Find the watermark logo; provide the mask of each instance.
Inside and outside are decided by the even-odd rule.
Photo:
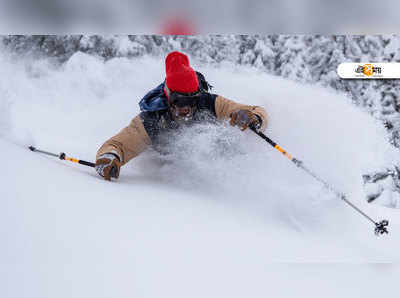
[[[392,78],[390,79],[400,78],[400,63],[342,63],[337,67],[337,72],[340,77],[344,79],[381,79]]]
[[[382,72],[382,68],[380,67],[373,66],[372,64],[368,63],[363,65],[358,65],[356,69],[355,70],[356,74],[360,74],[362,73],[368,77],[373,75],[374,74],[381,74]]]

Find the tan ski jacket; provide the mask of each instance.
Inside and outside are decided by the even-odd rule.
[[[120,132],[105,142],[99,149],[97,153],[97,157],[105,153],[112,153],[116,154],[120,157],[122,166],[152,145],[158,133],[163,133],[158,127],[162,117],[159,112],[142,112],[134,118],[133,118],[129,125],[121,130]],[[259,106],[253,106],[240,104],[220,96],[207,93],[207,96],[204,100],[203,108],[208,110],[218,119],[229,119],[232,112],[241,109],[248,110],[259,116],[262,121],[261,131],[263,131],[267,124],[267,117],[265,109]]]

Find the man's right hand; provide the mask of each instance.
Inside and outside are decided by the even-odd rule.
[[[106,153],[101,155],[96,159],[95,169],[100,176],[101,176],[106,180],[110,181],[112,177],[117,179],[119,176],[120,169],[121,165],[119,158],[115,154],[111,153]]]

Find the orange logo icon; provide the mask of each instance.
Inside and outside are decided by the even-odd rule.
[[[364,64],[363,69],[363,73],[367,76],[371,76],[373,73],[373,68],[372,64]]]

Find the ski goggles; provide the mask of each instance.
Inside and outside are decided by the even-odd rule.
[[[199,102],[201,95],[201,93],[202,92],[198,91],[193,93],[188,94],[184,94],[176,92],[172,92],[169,97],[169,101],[171,104],[176,106],[180,108],[188,106],[193,107]]]

